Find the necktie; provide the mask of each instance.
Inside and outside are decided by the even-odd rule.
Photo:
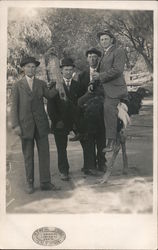
[[[66,81],[66,85],[68,90],[70,89],[70,80],[68,78]]]

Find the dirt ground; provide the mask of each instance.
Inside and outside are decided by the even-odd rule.
[[[38,162],[37,153],[35,148],[35,191],[33,194],[29,195],[25,193],[25,177],[23,157],[21,151],[20,139],[16,138],[8,131],[8,140],[7,147],[8,151],[7,155],[7,159],[10,163],[7,167],[7,212],[12,213],[98,213],[145,213],[152,212],[152,195],[153,173],[152,151],[153,143],[153,124],[152,120],[153,116],[152,112],[153,108],[151,97],[143,100],[143,105],[139,115],[134,115],[132,118],[132,123],[127,129],[127,150],[129,167],[129,171],[128,175],[122,175],[122,155],[120,151],[115,163],[112,175],[109,179],[108,183],[104,184],[98,184],[98,181],[101,176],[99,173],[97,177],[86,176],[80,171],[83,165],[82,150],[79,142],[69,142],[68,151],[68,155],[70,166],[70,170],[71,180],[68,182],[61,181],[57,167],[57,155],[53,135],[49,136],[50,145],[52,182],[56,185],[61,187],[61,191],[41,191],[39,187]]]

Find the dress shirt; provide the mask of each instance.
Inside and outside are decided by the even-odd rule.
[[[97,71],[96,68],[94,68],[90,67],[90,81],[92,81],[92,74]]]
[[[71,83],[72,79],[69,79],[63,78],[66,85],[69,91]]]
[[[32,92],[33,86],[34,77],[31,78],[26,75],[26,78],[29,86]]]

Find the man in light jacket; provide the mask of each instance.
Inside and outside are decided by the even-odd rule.
[[[106,137],[108,141],[107,147],[102,151],[109,152],[113,150],[116,141],[117,129],[117,121],[118,111],[117,107],[120,100],[121,99],[127,98],[127,87],[124,78],[123,74],[125,63],[125,54],[124,50],[116,45],[116,40],[113,34],[108,30],[103,31],[97,34],[98,39],[103,51],[100,63],[99,72],[94,72],[91,77],[95,80],[99,80],[103,84],[105,97],[104,102],[104,121],[106,129]]]
[[[59,92],[55,89],[49,90],[45,82],[36,78],[35,76],[36,68],[40,63],[33,57],[27,57],[22,60],[20,65],[23,69],[24,73],[24,77],[14,85],[12,93],[12,104],[11,113],[12,127],[16,135],[20,136],[22,145],[22,150],[24,157],[27,184],[26,188],[26,192],[30,194],[34,192],[34,143],[36,142],[38,153],[39,158],[39,162],[40,184],[41,190],[56,190],[56,187],[51,183],[50,170],[50,163],[49,144],[48,140],[49,126],[48,119],[45,110],[44,106],[43,97],[48,98],[52,98]]]

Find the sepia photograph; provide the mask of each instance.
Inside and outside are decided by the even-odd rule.
[[[155,167],[157,163],[157,143],[155,139],[157,134],[157,89],[156,85],[157,69],[155,65],[156,60],[157,38],[155,18],[157,13],[156,6],[151,4],[151,8],[137,6],[130,8],[119,8],[114,4],[109,7],[97,7],[97,2],[93,2],[92,6],[87,1],[87,7],[68,2],[67,6],[51,2],[47,5],[34,4],[30,1],[33,4],[7,5],[6,32],[5,99],[6,128],[5,153],[5,200],[4,209],[7,216],[27,216],[28,220],[42,214],[42,222],[45,216],[72,216],[70,224],[84,218],[78,216],[92,216],[93,225],[96,218],[97,229],[101,226],[95,215],[111,216],[130,216],[132,221],[132,216],[149,216],[151,219],[149,228],[143,228],[148,231],[152,226],[153,216],[157,207],[155,190],[157,178]],[[50,224],[41,222],[39,227],[37,223],[33,230],[29,232],[34,242],[33,247],[58,245],[67,240],[64,227],[54,223]],[[128,249],[139,249],[148,242],[146,250],[156,242],[155,233],[157,228],[153,226],[153,243],[151,243],[152,232],[148,240],[137,240]],[[125,245],[121,241],[118,245],[105,245],[105,249],[127,249],[127,239]],[[90,245],[91,249],[103,249],[102,243],[97,244],[94,239]],[[52,239],[47,240],[50,232],[57,236]],[[129,224],[126,231],[131,234]],[[50,230],[49,226],[58,227]],[[70,248],[78,246],[69,244]],[[17,246],[17,242],[12,245]]]
[[[120,213],[152,213],[153,153],[153,16],[153,11],[92,10],[86,9],[30,8],[9,8],[8,17],[7,92],[7,196],[7,212],[60,213],[87,213],[91,212]]]

